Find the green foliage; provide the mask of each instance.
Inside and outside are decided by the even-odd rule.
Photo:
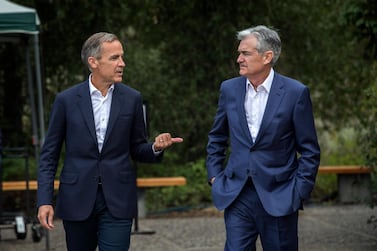
[[[191,162],[183,165],[176,165],[169,161],[170,157],[165,155],[165,160],[163,164],[159,165],[153,165],[153,167],[149,167],[145,165],[138,167],[140,177],[153,176],[153,172],[165,174],[162,176],[184,176],[187,180],[187,185],[183,186],[158,188],[148,189],[146,193],[147,205],[148,211],[152,212],[161,211],[167,208],[174,208],[183,207],[187,208],[200,205],[211,203],[211,190],[208,184],[204,158],[195,162]],[[169,155],[168,152],[165,154]]]
[[[31,157],[28,149],[16,148],[6,148],[2,149],[2,153],[0,167],[0,171],[3,173],[0,173],[0,179],[5,180],[11,181],[18,180],[26,180],[27,178],[35,180],[37,175],[36,164],[34,158]]]
[[[206,139],[215,114],[220,81],[238,75],[238,68],[235,62],[237,43],[235,37],[236,31],[253,25],[264,24],[278,29],[282,38],[283,50],[275,70],[298,79],[310,87],[323,156],[322,164],[359,164],[365,155],[368,163],[374,166],[377,162],[376,89],[377,70],[376,65],[376,40],[377,28],[375,0],[317,0],[256,1],[236,0],[204,1],[200,0],[184,1],[172,0],[160,1],[154,0],[142,1],[134,0],[117,2],[104,0],[50,1],[13,0],[18,3],[37,8],[41,23],[41,40],[46,121],[56,93],[87,78],[88,71],[80,61],[80,52],[82,44],[89,35],[98,31],[108,31],[117,34],[124,43],[126,64],[124,82],[141,91],[149,106],[149,129],[151,140],[160,132],[170,132],[185,139],[184,144],[176,145],[167,151],[163,164],[151,167],[139,165],[139,174],[143,176],[183,175],[188,178],[188,186],[157,189],[151,189],[146,195],[164,202],[159,206],[183,203],[205,203],[209,201],[209,189],[206,183],[206,172],[204,166]],[[7,124],[10,133],[13,124],[18,126],[9,138],[10,145],[30,144],[24,140],[30,138],[30,112],[25,101],[26,87],[19,84],[11,87],[0,84],[0,121]],[[16,80],[1,81],[4,77],[4,70],[0,70],[0,83],[7,82],[18,83],[23,71],[18,67],[20,63],[13,59],[14,63],[4,62],[13,69],[18,69]],[[0,58],[11,58],[7,49],[0,47]],[[362,133],[366,138],[354,136],[356,131]],[[4,97],[11,98],[4,109]],[[330,179],[323,182],[325,186],[331,186]],[[21,89],[23,94],[14,96]],[[322,182],[320,177],[317,184]]]
[[[358,145],[358,139],[359,135],[358,131],[353,128],[344,128],[342,129],[322,132],[319,137],[319,141],[321,149],[321,165],[361,165],[365,162],[363,156],[363,151]],[[318,174],[317,177],[315,187],[312,194],[312,201],[331,201],[336,198],[338,188],[337,183],[337,174]]]
[[[319,141],[321,149],[321,165],[362,165],[365,161],[362,150],[358,145],[359,131],[353,128],[344,128],[337,130],[322,132],[319,137]]]
[[[377,79],[375,79],[373,84],[367,89],[365,91],[363,98],[363,105],[361,110],[363,117],[361,117],[361,122],[366,129],[361,133],[360,144],[362,149],[365,153],[366,164],[374,169],[372,176],[372,185],[371,189],[373,194],[371,203],[373,206],[377,205]],[[377,71],[377,62],[371,65],[371,70]]]
[[[25,180],[26,178],[26,173],[25,168],[26,170],[26,165],[25,160],[19,159],[4,159],[2,169],[3,167],[3,180],[11,180],[9,181],[18,180]],[[35,168],[32,168],[32,170],[28,170],[34,172],[30,175],[35,179]]]
[[[352,26],[354,30],[353,34],[355,34],[358,42],[366,42],[366,47],[364,51],[363,56],[370,59],[377,59],[377,0],[361,0],[359,1],[352,1],[348,4],[344,14],[345,23]]]
[[[372,195],[371,200],[371,206],[377,206],[377,117],[377,86],[376,88],[377,80],[377,28],[377,1],[373,0],[361,0],[359,1],[351,2],[349,3],[344,15],[345,23],[352,27],[352,34],[356,36],[354,39],[362,48],[360,53],[366,60],[366,67],[362,67],[360,75],[367,85],[367,88],[359,88],[363,90],[360,100],[362,101],[359,108],[358,117],[365,130],[360,130],[360,140],[359,142],[364,154],[366,164],[373,169],[371,176],[371,191]],[[377,226],[376,222],[376,217],[372,216],[369,222]]]
[[[283,52],[275,68],[280,72],[298,79],[311,87],[315,115],[321,120],[320,131],[349,124],[357,112],[363,87],[367,86],[368,70],[362,66],[365,62],[359,57],[360,45],[353,38],[353,30],[346,20],[352,0],[325,1],[291,0],[274,2],[258,0],[253,2],[240,0],[200,1],[180,1],[176,0],[160,1],[121,1],[115,9],[111,1],[98,0],[94,1],[80,0],[78,1],[34,1],[42,24],[41,38],[45,76],[45,101],[47,122],[50,109],[56,93],[86,78],[88,73],[80,60],[80,50],[83,42],[92,33],[104,30],[118,34],[125,46],[125,56],[127,64],[124,80],[128,84],[140,90],[150,106],[150,135],[154,138],[159,132],[168,131],[185,138],[185,146],[177,150],[180,157],[177,161],[181,164],[199,159],[204,157],[207,134],[211,126],[217,103],[220,81],[239,75],[236,63],[236,31],[258,24],[266,24],[279,30],[283,44]],[[31,1],[17,0],[21,4],[32,5]]]
[[[330,201],[334,199],[338,189],[337,182],[337,178],[336,174],[318,174],[316,180],[315,186],[313,191],[311,195],[311,200],[317,202],[326,201]]]

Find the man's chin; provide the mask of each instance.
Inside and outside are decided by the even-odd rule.
[[[116,83],[122,82],[122,77],[118,77],[120,78],[115,78],[114,81]]]

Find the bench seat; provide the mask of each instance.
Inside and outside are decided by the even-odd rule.
[[[179,186],[183,186],[187,184],[186,178],[181,176],[175,177],[157,177],[137,178],[138,196],[138,213],[139,217],[146,217],[145,196],[145,189],[148,188],[158,187]],[[37,190],[37,180],[31,180],[27,183],[26,181],[2,181],[2,191],[21,191],[32,190]],[[58,189],[59,185],[59,180],[54,180],[54,189]]]
[[[184,177],[179,176],[175,177],[159,177],[141,178],[137,178],[137,186],[140,188],[154,187],[175,186],[181,186],[186,185],[186,178]],[[27,188],[27,182],[25,181],[3,181],[2,184],[2,190],[5,191],[19,191],[26,190]],[[29,184],[29,190],[37,190],[37,181],[35,180],[30,180],[28,186]],[[54,188],[57,189],[59,186],[59,181],[55,180],[54,184]]]
[[[320,174],[337,174],[337,179],[338,197],[340,202],[345,203],[361,203],[367,202],[371,199],[370,184],[371,180],[370,173],[373,171],[369,168],[364,166],[358,165],[345,165],[341,166],[320,166],[318,172]]]
[[[346,165],[342,166],[320,166],[319,169],[319,173],[326,173],[345,174],[367,174],[371,173],[371,169],[367,167],[363,166],[351,165]]]

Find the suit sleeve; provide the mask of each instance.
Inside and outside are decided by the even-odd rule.
[[[298,164],[298,169],[296,179],[296,184],[299,192],[302,199],[308,199],[313,189],[320,161],[320,146],[319,148],[317,137],[314,120],[311,100],[309,90],[308,88],[305,88],[297,102],[294,111],[294,123],[297,147],[297,152],[299,153]]]
[[[223,169],[224,164],[226,157],[226,151],[228,147],[229,130],[228,125],[228,121],[226,111],[226,97],[224,89],[224,85],[221,85],[218,106],[214,121],[212,128],[209,133],[208,137],[207,152],[207,157],[206,164],[207,168],[208,180],[220,173]]]
[[[147,133],[146,126],[144,120],[143,110],[142,103],[142,98],[139,94],[136,101],[135,111],[135,115],[133,121],[131,137],[131,155],[134,160],[146,163],[153,163],[162,161],[163,153],[156,155],[152,148],[153,143],[149,143],[147,140]]]
[[[38,181],[37,202],[37,206],[44,205],[51,205],[53,200],[54,186],[54,181],[59,159],[62,146],[65,135],[65,116],[64,105],[60,102],[59,98],[60,96],[58,95],[54,103],[51,114],[50,119],[49,126],[46,137],[45,141],[42,148],[40,157],[38,173]]]

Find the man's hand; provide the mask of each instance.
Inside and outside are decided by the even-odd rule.
[[[50,205],[43,205],[39,207],[38,212],[38,217],[40,224],[44,227],[49,230],[52,230],[54,227],[53,220],[54,214],[54,210],[52,206]]]
[[[165,149],[175,143],[179,143],[183,142],[183,138],[177,137],[172,138],[170,134],[171,133],[162,133],[155,138],[155,141],[153,145],[155,151],[161,151]]]

